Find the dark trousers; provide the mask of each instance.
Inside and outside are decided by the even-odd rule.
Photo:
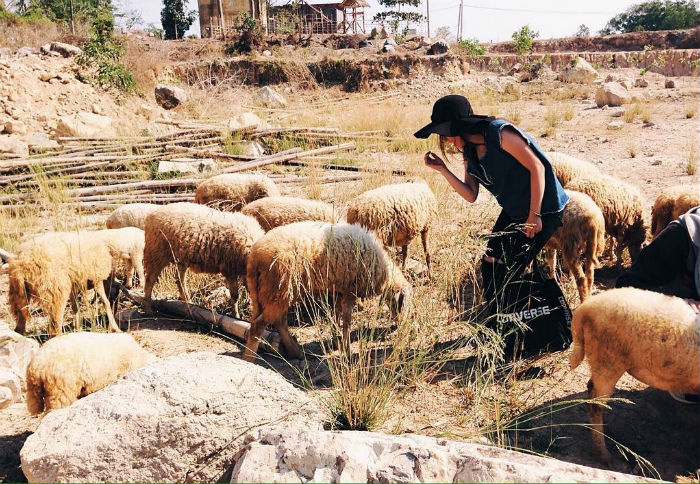
[[[488,242],[485,256],[495,258],[493,263],[482,261],[481,268],[485,302],[490,305],[492,314],[505,304],[506,285],[511,282],[519,280],[527,266],[532,262],[557,228],[562,225],[562,213],[546,214],[542,216],[542,230],[532,238],[528,238],[520,227],[524,224],[524,220],[513,220],[502,211],[492,230],[492,234]],[[504,262],[499,264],[498,260]]]
[[[694,286],[692,271],[688,272],[688,260],[692,250],[692,243],[685,227],[680,222],[672,222],[660,233],[639,253],[638,257],[631,267],[621,274],[616,281],[616,287],[634,287],[654,291],[685,298],[699,299],[698,290]]]

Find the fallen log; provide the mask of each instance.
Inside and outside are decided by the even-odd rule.
[[[283,165],[292,166],[306,166],[322,168],[328,170],[359,172],[372,173],[385,173],[400,176],[405,176],[406,174],[405,170],[395,169],[387,169],[363,167],[348,165],[343,165],[327,163],[321,163],[293,160],[289,160],[282,163]]]
[[[271,164],[280,163],[305,156],[310,156],[346,150],[354,149],[355,142],[342,143],[344,144],[330,146],[303,151],[299,148],[296,148],[258,159],[244,164],[241,164],[221,170],[221,173],[231,173],[245,171],[252,169],[257,168]],[[289,154],[282,154],[289,152]],[[293,150],[297,151],[291,152]]]

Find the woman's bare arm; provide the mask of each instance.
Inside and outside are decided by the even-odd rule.
[[[465,180],[463,181],[453,174],[445,164],[444,161],[432,152],[427,152],[424,158],[425,165],[434,169],[442,174],[454,190],[464,199],[471,203],[475,201],[478,195],[479,187],[478,181],[471,175],[465,172]]]

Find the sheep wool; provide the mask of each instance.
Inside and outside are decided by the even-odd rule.
[[[195,203],[207,205],[221,210],[232,211],[238,211],[246,204],[264,197],[279,196],[280,192],[273,180],[262,174],[223,174],[206,179],[199,184],[195,193]]]
[[[89,232],[66,232],[64,233],[48,233],[28,239],[18,247],[16,256],[9,262],[9,287],[8,296],[10,310],[17,322],[16,331],[24,334],[29,316],[28,305],[35,297],[49,317],[49,335],[61,334],[66,303],[70,299],[75,318],[74,325],[79,330],[79,318],[76,293],[87,290],[88,283],[92,283],[106,310],[111,331],[119,331],[102,283],[110,277],[112,270],[112,258],[108,247],[102,239],[94,236]]]
[[[651,228],[652,236],[656,236],[672,221],[677,219],[678,217],[694,207],[700,205],[700,190],[697,185],[679,185],[665,188],[657,197],[652,208],[651,221]]]
[[[254,217],[260,224],[263,230],[267,231],[279,226],[307,220],[323,221],[333,223],[338,222],[339,218],[332,205],[325,202],[294,197],[274,196],[256,200],[244,206],[241,213]]]
[[[107,229],[116,229],[126,227],[136,227],[143,230],[145,226],[145,219],[148,214],[160,207],[160,205],[147,203],[135,203],[123,205],[114,210],[105,221]]]
[[[179,276],[176,280],[182,301],[190,302],[185,280],[185,273],[187,269],[200,273],[221,273],[231,294],[235,310],[238,297],[238,279],[245,276],[247,258],[253,243],[265,234],[254,218],[238,213],[223,212],[201,205],[190,203],[176,203],[164,206],[150,214],[146,220],[144,262],[146,275],[144,292],[147,301],[151,300],[153,287],[163,269],[171,263],[177,263]]]
[[[622,261],[622,251],[627,248],[632,259],[636,258],[646,237],[646,228],[643,218],[643,209],[642,196],[639,189],[614,177],[606,175],[599,175],[593,178],[580,177],[573,180],[567,185],[567,189],[585,193],[598,205],[604,215],[606,232],[615,242],[615,253],[618,267]]]
[[[412,182],[399,184],[387,185],[365,192],[349,202],[346,219],[350,224],[358,224],[367,229],[375,232],[386,246],[400,246],[402,250],[402,268],[405,267],[408,244],[420,233],[429,274],[430,272],[430,254],[428,246],[428,235],[431,222],[435,219],[437,212],[437,201],[435,195],[425,181],[417,180]]]
[[[545,154],[550,162],[555,175],[559,181],[562,187],[566,187],[571,180],[582,177],[594,178],[600,174],[599,170],[596,166],[589,162],[561,152],[546,152]]]
[[[600,267],[599,259],[603,253],[605,245],[605,221],[601,210],[590,197],[584,194],[570,190],[566,190],[569,200],[564,209],[562,217],[563,224],[553,234],[545,246],[547,253],[547,258],[552,274],[556,274],[556,251],[560,252],[569,272],[575,279],[577,286],[580,300],[584,301],[590,294],[594,280],[594,268]],[[584,258],[582,270],[579,260],[582,253]]]
[[[145,280],[144,274],[143,257],[145,242],[145,234],[142,229],[134,227],[125,227],[116,229],[108,229],[91,232],[92,236],[101,238],[107,246],[112,256],[113,270],[117,260],[125,261],[126,267],[126,278],[125,285],[128,289],[132,287],[133,274],[135,269],[141,285]]]
[[[586,358],[590,368],[591,376],[588,384],[589,398],[610,397],[619,378],[626,372],[649,386],[662,390],[687,393],[700,393],[700,318],[685,301],[680,298],[634,288],[616,288],[591,296],[574,311],[572,323],[573,349],[570,355],[570,365],[573,370]],[[599,459],[609,461],[609,454],[605,446],[603,428],[603,407],[592,402],[589,406],[589,413],[594,449]]]
[[[51,339],[43,345],[29,363],[26,374],[27,390],[27,406],[30,414],[34,415],[68,406],[80,398],[95,392],[114,382],[124,374],[155,360],[155,357],[141,348],[131,335],[125,333],[113,334],[86,332],[79,332],[64,335]]]
[[[375,236],[357,225],[327,223],[312,221],[306,221],[278,227],[272,230],[254,244],[248,259],[247,278],[252,307],[251,327],[247,341],[244,359],[251,361],[257,352],[258,341],[267,324],[274,324],[279,332],[284,346],[291,357],[302,357],[302,351],[289,334],[286,319],[286,313],[291,304],[306,294],[320,294],[327,292],[335,294],[340,302],[336,306],[336,319],[342,311],[343,340],[347,349],[352,310],[357,298],[365,298],[385,293],[394,317],[410,302],[412,288],[395,265]]]

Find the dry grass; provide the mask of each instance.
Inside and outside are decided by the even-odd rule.
[[[65,33],[58,25],[48,20],[35,20],[31,21],[18,19],[16,20],[0,20],[0,47],[8,47],[13,50],[22,47],[29,47],[38,48],[50,41],[56,41],[61,40]],[[78,36],[86,37],[89,32],[89,28],[84,25],[78,25]]]
[[[685,173],[692,176],[696,175],[698,171],[698,163],[699,159],[698,148],[698,143],[692,143],[687,146],[688,152],[687,162],[685,168]]]
[[[690,119],[694,118],[697,114],[698,110],[696,103],[691,103],[693,104],[688,104],[685,108],[685,117],[686,119]]]

